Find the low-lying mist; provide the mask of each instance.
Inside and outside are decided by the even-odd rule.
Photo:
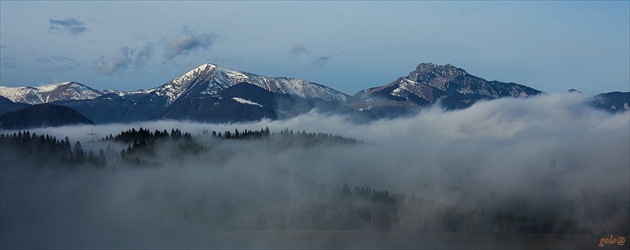
[[[1,153],[1,248],[132,247],[152,248],[225,247],[219,238],[209,236],[216,232],[252,230],[310,230],[314,229],[466,232],[483,234],[523,232],[539,232],[581,234],[628,234],[630,213],[630,113],[609,114],[583,105],[585,97],[575,94],[552,94],[524,99],[502,99],[478,103],[467,109],[447,112],[437,107],[427,109],[412,117],[355,124],[340,116],[327,116],[315,111],[289,120],[230,124],[209,124],[168,121],[34,129],[30,133],[51,135],[60,140],[67,136],[73,146],[78,140],[86,151],[106,150],[107,163],[101,167],[81,166],[68,167],[54,162],[44,162],[32,154],[3,146]],[[189,134],[202,149],[193,152],[173,141],[156,144],[153,152],[142,156],[151,164],[138,166],[122,158],[120,152],[130,144],[100,139],[139,127],[154,131],[178,129]],[[359,143],[330,143],[312,144],[276,139],[227,140],[207,135],[207,131],[260,130],[265,127],[275,134],[285,130],[327,133],[357,139]],[[380,194],[395,199],[391,204],[374,198]],[[99,141],[90,143],[88,133],[96,133]],[[345,223],[345,216],[355,216]],[[1,131],[6,135],[17,131]]]

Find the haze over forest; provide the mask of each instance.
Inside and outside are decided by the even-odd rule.
[[[561,249],[626,248],[630,237],[630,17],[630,1],[150,1],[0,1],[0,249],[192,248],[213,249]]]
[[[523,99],[507,98],[479,102],[467,109],[447,111],[434,105],[411,117],[379,120],[363,124],[350,123],[341,115],[324,115],[315,111],[285,120],[266,120],[246,123],[216,124],[169,121],[31,129],[28,134],[35,138],[46,134],[60,141],[67,140],[75,154],[71,157],[49,156],[44,151],[1,145],[1,248],[91,248],[100,247],[187,248],[231,247],[216,234],[227,231],[264,230],[280,235],[285,230],[329,230],[415,232],[460,232],[484,235],[499,233],[542,233],[592,235],[628,234],[630,176],[630,112],[609,113],[586,106],[584,96],[573,93],[540,95]],[[113,139],[123,131],[165,131],[171,139],[152,141]],[[270,136],[223,140],[211,132],[231,131],[264,133],[268,127]],[[78,143],[87,158],[80,161],[75,157]],[[4,141],[23,132],[4,130]],[[88,133],[96,133],[98,142],[90,143]],[[105,161],[97,161],[102,149]]]

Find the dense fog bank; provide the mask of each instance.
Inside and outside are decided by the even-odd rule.
[[[218,239],[206,237],[213,232],[252,230],[376,230],[438,232],[499,233],[627,234],[630,214],[630,113],[609,114],[589,108],[579,94],[542,95],[525,99],[503,99],[478,103],[467,109],[447,112],[437,108],[428,109],[413,117],[354,124],[341,116],[327,116],[314,112],[289,120],[236,124],[207,124],[166,121],[136,124],[120,124],[36,129],[29,132],[38,136],[47,134],[62,142],[67,135],[73,151],[77,140],[84,151],[103,152],[107,162],[101,165],[69,158],[50,158],[41,150],[26,151],[12,145],[1,144],[1,247],[144,247],[206,247],[221,246]],[[104,139],[141,126],[149,131],[184,132],[182,138],[166,138],[145,144]],[[211,131],[259,131],[271,130],[271,136],[258,138],[226,139],[210,135]],[[331,138],[330,134],[357,139],[353,141],[316,140],[312,138]],[[89,143],[91,132],[98,135],[97,142]],[[330,133],[326,135],[307,137],[312,132]],[[7,136],[17,131],[1,131]]]

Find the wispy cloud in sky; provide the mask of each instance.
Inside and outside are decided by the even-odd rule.
[[[51,57],[53,60],[60,61],[65,61],[76,62],[75,60],[64,56],[55,56]]]
[[[185,25],[184,30],[182,34],[178,37],[170,41],[165,50],[165,55],[164,53],[166,59],[172,59],[178,56],[182,55],[186,55],[195,50],[201,49],[206,50],[210,48],[219,37],[216,33],[208,32],[201,34],[197,35],[193,30],[189,30]]]
[[[312,61],[311,65],[314,67],[322,67],[326,65],[332,57],[334,55],[330,54],[328,55],[324,55],[319,57]]]
[[[76,62],[76,60],[74,60],[74,59],[63,56],[52,56],[51,59],[53,59],[55,61],[61,61],[72,62]]]
[[[77,61],[71,58],[59,55],[55,55],[57,56],[43,56],[38,58],[37,61],[51,65],[50,67],[57,69],[64,70],[68,70],[75,69],[77,66]]]
[[[136,55],[134,63],[135,66],[143,66],[147,64],[147,63],[152,57],[154,53],[154,44],[152,43],[148,43],[140,49]]]
[[[60,19],[49,19],[50,26],[49,27],[49,33],[68,33],[74,35],[78,35],[82,34],[88,30],[83,21],[72,18],[67,18],[62,20]]]
[[[119,56],[113,57],[108,61],[106,61],[104,56],[102,56],[95,61],[94,60],[93,67],[94,69],[101,74],[106,75],[111,75],[117,72],[130,66],[140,67],[146,65],[152,57],[154,53],[154,43],[148,43],[139,49],[131,48],[127,46],[121,48]]]
[[[305,45],[304,44],[296,43],[291,48],[288,53],[288,58],[291,60],[298,58],[299,56],[308,52],[308,51]]]
[[[104,56],[102,56],[94,62],[93,66],[95,70],[102,74],[106,75],[110,75],[122,69],[126,68],[133,60],[131,56],[132,52],[128,47],[123,47],[120,52],[120,56],[114,57],[108,61],[105,60]]]
[[[57,62],[71,62],[75,63],[76,61],[74,59],[59,55],[55,56],[53,56],[47,57],[49,56],[41,57],[38,60],[38,61],[43,62],[50,62],[48,63]]]
[[[307,61],[306,67],[311,68],[321,68],[327,65],[332,58],[342,53],[337,52],[323,53],[310,49],[305,45],[301,43],[295,43],[289,50],[287,54],[288,59],[292,61],[302,58]]]

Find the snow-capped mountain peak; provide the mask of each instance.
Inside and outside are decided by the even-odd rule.
[[[347,95],[327,87],[314,83],[299,79],[280,77],[271,77],[242,72],[228,68],[213,64],[203,64],[150,91],[157,95],[167,97],[166,105],[170,105],[181,97],[194,96],[209,96],[216,97],[219,92],[230,87],[243,82],[260,87],[271,92],[298,96],[308,98],[317,98],[329,101],[346,101]]]
[[[418,109],[433,104],[441,98],[446,100],[441,103],[451,108],[461,108],[466,107],[479,100],[506,97],[524,97],[540,93],[540,91],[521,85],[496,81],[488,81],[470,74],[465,71],[450,64],[444,65],[438,65],[431,63],[421,63],[407,76],[401,77],[386,85],[369,89],[355,94],[365,102],[354,105],[359,107],[376,106],[410,106]]]
[[[179,97],[184,96],[193,92],[200,92],[198,94],[214,96],[220,91],[233,85],[248,80],[247,76],[239,72],[212,64],[203,64],[187,72],[156,88],[150,89],[155,95],[166,97],[167,101],[166,105],[169,105],[176,101]]]
[[[95,98],[102,95],[103,93],[76,82],[71,81],[67,82],[58,83],[35,87],[10,87],[0,86],[0,95],[16,103],[39,104],[57,101],[94,99]]]

